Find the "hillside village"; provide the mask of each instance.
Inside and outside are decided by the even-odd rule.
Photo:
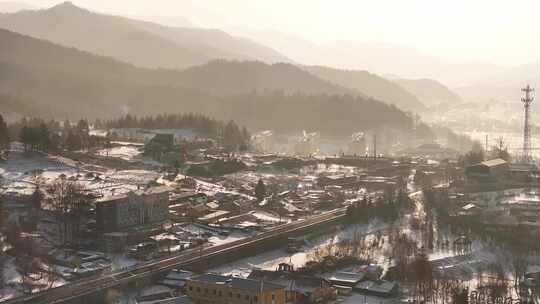
[[[346,221],[336,236],[342,240],[317,247],[317,243],[334,234],[329,231],[308,242],[309,235],[276,243],[278,259],[258,262],[248,270],[232,267],[218,274],[210,268],[173,269],[142,291],[126,290],[117,298],[142,303],[175,298],[197,303],[209,297],[243,297],[281,303],[303,303],[353,301],[357,294],[380,300],[423,296],[414,292],[413,283],[396,272],[396,267],[412,267],[421,261],[430,267],[433,276],[458,275],[451,264],[453,259],[472,262],[472,256],[481,260],[461,270],[471,274],[501,258],[485,254],[487,244],[475,237],[479,231],[496,239],[526,230],[533,235],[537,230],[533,190],[524,192],[537,182],[535,165],[510,164],[499,158],[477,163],[478,155],[470,154],[458,159],[458,154],[433,144],[393,152],[395,157],[370,155],[371,145],[362,132],[352,135],[347,152],[334,156],[322,156],[320,140],[314,134],[298,134],[297,141],[281,142],[269,131],[251,135],[244,152],[237,150],[239,146],[217,141],[193,129],[95,128],[80,121],[70,132],[82,132],[83,146],[72,150],[67,139],[63,151],[44,153],[36,143],[12,141],[4,150],[2,164],[2,210],[5,233],[4,292],[8,297],[46,291],[51,288],[112,273],[128,271],[146,263],[178,255],[224,247],[325,213],[345,210]],[[401,242],[415,248],[405,261],[395,255]],[[534,284],[526,268],[520,274],[524,284]],[[361,232],[374,223],[390,229]],[[508,245],[520,249],[519,237]],[[102,140],[84,140],[93,136],[104,136]],[[448,232],[448,224],[461,232]],[[275,149],[285,149],[288,153],[274,153]],[[409,232],[398,232],[408,226]],[[379,251],[384,258],[375,258]]]
[[[246,1],[241,10],[233,10],[239,3],[212,4],[212,20],[227,16],[228,29],[211,29],[182,17],[150,16],[152,12],[168,8],[198,15],[186,1],[153,2],[137,17],[132,13],[143,3],[133,0],[123,15],[96,8],[114,5],[80,0],[45,7],[29,4],[0,1],[0,282],[0,303],[231,304],[312,304],[534,303],[540,299],[540,266],[538,238],[540,234],[540,174],[534,92],[538,79],[536,62],[516,67],[473,61],[446,61],[402,45],[339,40],[358,28],[366,31],[362,37],[387,25],[418,4],[391,5],[398,14],[376,23],[371,17],[380,3],[342,3],[328,8],[329,2],[310,3],[318,13],[303,11],[286,27],[309,26],[315,34],[324,24],[324,37],[343,22],[353,23],[331,35],[337,41],[313,41],[277,32],[228,28],[237,21],[254,25],[271,15],[273,9],[255,10],[263,1]],[[448,16],[423,6],[421,11],[434,16],[429,22],[409,16],[395,28],[416,32],[415,21],[444,39],[437,42],[427,34],[415,43],[451,43],[458,53],[460,45],[436,24],[451,15],[453,29],[467,24],[467,18],[456,16],[453,7],[462,14],[473,12],[475,5],[454,3],[442,9]],[[485,38],[508,34],[475,14],[474,21],[487,27]],[[272,3],[284,17],[271,19],[278,25],[295,6],[288,2],[285,10],[278,0]],[[470,24],[474,37],[465,46],[472,53],[480,32]],[[513,57],[486,43],[491,55]],[[329,17],[341,10],[348,10],[342,18]],[[199,1],[201,11],[210,2]]]

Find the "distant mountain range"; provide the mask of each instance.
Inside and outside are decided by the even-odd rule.
[[[0,1],[0,13],[12,13],[17,12],[23,10],[33,10],[37,9],[37,8],[29,4],[23,2],[7,1]]]
[[[540,62],[537,62],[506,69],[498,73],[494,73],[482,81],[478,81],[470,85],[457,88],[455,90],[468,101],[480,102],[491,101],[512,101],[519,102],[522,95],[521,89],[528,84],[540,91]]]
[[[294,61],[309,65],[319,65],[335,67],[342,69],[366,70],[379,75],[393,74],[400,78],[415,79],[427,78],[439,81],[452,88],[470,84],[505,70],[501,67],[487,62],[450,62],[423,52],[416,49],[398,44],[375,42],[337,41],[315,43],[298,36],[283,33],[273,30],[249,30],[235,28],[233,31],[275,49]]]
[[[368,96],[397,106],[403,109],[412,110],[421,110],[425,108],[424,104],[415,96],[405,89],[398,85],[386,79],[366,71],[350,70],[343,70],[319,66],[305,66],[304,69],[321,78],[338,85],[345,87],[354,89]]]
[[[1,108],[24,114],[59,118],[98,117],[106,119],[127,113],[138,115],[181,112],[191,112],[204,113],[222,119],[233,119],[254,129],[270,128],[283,131],[317,130],[329,134],[349,135],[357,131],[392,126],[401,130],[411,129],[412,118],[399,109],[373,99],[366,99],[345,88],[327,82],[291,64],[279,64],[269,65],[258,62],[239,62],[214,61],[202,66],[181,70],[151,69],[141,68],[106,57],[99,56],[5,30],[0,30],[0,102]]]
[[[460,96],[466,101],[498,99],[509,100],[519,95],[519,88],[528,81],[535,86],[540,85],[539,64],[532,64],[514,68],[504,68],[482,62],[462,63],[451,63],[404,46],[381,43],[366,43],[339,41],[316,44],[296,36],[288,35],[275,31],[239,31],[252,39],[231,35],[221,30],[198,28],[184,17],[122,17],[95,13],[66,2],[47,9],[39,9],[23,2],[0,2],[0,27],[37,38],[44,39],[65,46],[113,58],[145,68],[185,69],[193,66],[190,72],[194,78],[187,80],[189,85],[214,94],[243,92],[248,89],[255,90],[273,89],[278,85],[272,84],[271,69],[264,69],[262,65],[234,63],[229,63],[227,68],[238,74],[249,65],[254,75],[242,75],[247,82],[230,86],[226,81],[233,82],[235,78],[222,78],[218,84],[214,75],[208,80],[219,87],[211,88],[195,78],[204,76],[206,71],[216,68],[215,59],[234,61],[259,61],[270,64],[279,63],[306,64],[302,68],[326,82],[319,90],[308,84],[315,79],[307,80],[306,84],[294,83],[288,85],[290,89],[303,90],[306,86],[311,88],[305,92],[342,92],[375,98],[408,110],[418,111],[441,102],[459,102]],[[413,82],[401,80],[392,83],[380,75],[395,74],[397,78],[418,79]],[[257,84],[258,79],[268,82],[267,88]],[[453,93],[447,85],[455,88]]]
[[[11,14],[0,15],[0,27],[41,39],[45,39],[69,47],[73,47],[99,55],[108,56],[143,67],[158,68],[183,68],[203,64],[215,59],[259,60],[271,63],[278,62],[291,62],[288,58],[269,48],[246,39],[231,36],[222,31],[191,28],[177,28],[163,26],[153,23],[132,19],[95,13],[78,7],[69,2],[65,2],[49,9],[30,11],[23,11]]]
[[[458,104],[463,102],[460,96],[439,82],[431,79],[398,79],[400,78],[391,80],[418,98],[425,106],[436,106],[445,103]]]
[[[161,25],[169,27],[191,28],[195,28],[199,26],[197,26],[185,17],[167,16],[125,16],[128,18],[136,20],[140,20],[150,22],[156,23]]]
[[[48,9],[26,11],[10,14],[0,14],[0,27],[16,32],[95,54],[109,57],[141,67],[149,68],[182,69],[182,72],[165,71],[150,73],[143,75],[124,75],[123,77],[132,79],[141,78],[153,85],[170,85],[197,89],[202,92],[216,96],[238,94],[255,91],[259,92],[281,90],[287,93],[301,92],[309,94],[350,94],[362,97],[371,97],[407,110],[420,111],[426,108],[415,93],[382,77],[365,71],[344,70],[315,66],[305,66],[300,69],[291,64],[291,60],[274,50],[245,38],[232,36],[222,31],[202,28],[164,26],[168,21],[159,18],[145,17],[136,17],[141,19],[158,21],[162,24],[122,17],[106,15],[93,12],[77,7],[68,1]],[[186,18],[171,18],[168,24],[192,26]],[[317,53],[316,47],[303,53],[309,62],[309,55]],[[307,43],[301,40],[297,43]]]
[[[333,84],[297,67],[291,64],[281,63],[270,65],[260,62],[244,62],[217,60],[205,65],[194,67],[175,73],[174,79],[177,83],[190,88],[195,88],[215,96],[241,94],[255,91],[262,92],[269,92],[282,91],[287,94],[295,93],[316,94],[347,94],[364,96],[362,94],[339,84]]]
[[[138,86],[161,87],[163,91],[172,90],[183,90],[191,93],[218,96],[237,95],[255,92],[270,92],[281,91],[285,93],[328,94],[342,94],[352,92],[347,89],[328,83],[297,67],[289,64],[278,64],[270,65],[260,62],[232,62],[220,60],[210,62],[204,65],[183,70],[152,69],[138,68],[132,65],[122,63],[110,58],[97,56],[17,34],[1,29],[0,62],[4,72],[0,74],[0,89],[12,92],[19,92],[23,95],[28,95],[36,100],[62,104],[69,108],[72,101],[78,100],[83,104],[96,102],[108,100],[106,92],[125,86]]]

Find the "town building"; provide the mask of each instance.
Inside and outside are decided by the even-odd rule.
[[[280,285],[263,280],[255,280],[224,276],[210,273],[196,276],[187,280],[186,293],[192,300],[196,304],[240,304],[244,303],[249,304],[285,304],[285,287]]]
[[[459,154],[459,152],[453,149],[445,147],[437,143],[425,143],[416,147],[404,149],[396,152],[397,157],[398,156],[420,157],[437,160],[450,159],[455,159]]]
[[[315,132],[313,133],[308,133],[304,132],[302,137],[297,141],[294,147],[294,154],[301,156],[311,156],[319,152],[319,134]]]
[[[253,146],[255,150],[263,153],[267,153],[272,151],[273,149],[273,138],[274,136],[272,131],[268,130],[266,130],[253,135],[252,140]]]
[[[189,271],[178,269],[173,269],[161,280],[158,282],[162,285],[172,288],[177,291],[183,291],[184,288],[186,284],[187,280],[188,280],[195,275],[193,273]]]
[[[171,134],[173,137],[175,142],[179,142],[183,140],[193,140],[199,135],[192,130],[186,129],[155,129],[133,128],[113,128],[109,130],[109,132],[113,138],[124,140],[146,143],[150,141],[155,138],[156,134]]]
[[[516,164],[514,163],[509,165],[509,177],[513,182],[522,183],[539,183],[540,171],[537,165],[531,164],[522,164],[524,163]]]
[[[171,197],[171,204],[188,203],[195,205],[200,204],[206,204],[208,201],[208,196],[201,192],[187,191],[177,194],[173,194]]]
[[[175,296],[169,292],[161,292],[144,296],[140,296],[135,299],[135,304],[194,304],[187,296]]]
[[[320,303],[335,298],[336,292],[331,283],[327,279],[304,275],[294,272],[292,265],[282,263],[276,271],[263,270],[257,269],[252,271],[248,277],[249,279],[258,280],[265,280],[278,285],[286,286],[286,302],[295,304],[306,303]]]
[[[168,152],[171,151],[174,145],[174,134],[156,134],[145,146],[145,154],[149,155],[155,159],[160,160],[163,155]]]
[[[472,182],[486,183],[487,182],[497,182],[502,180],[508,176],[509,166],[508,162],[502,159],[491,159],[493,160],[484,161],[480,163],[468,166],[465,173],[466,173],[467,181]]]
[[[353,287],[360,282],[365,279],[366,274],[363,272],[336,272],[327,277],[327,278],[331,283],[335,285]]]
[[[365,156],[366,154],[366,149],[367,147],[365,138],[365,134],[363,132],[359,132],[352,135],[351,142],[349,142],[348,147],[348,154],[350,155],[361,156]]]
[[[382,297],[389,297],[396,296],[399,291],[399,284],[396,282],[379,280],[381,281],[364,281],[359,283],[355,285],[353,289],[359,292],[371,295]]]
[[[126,230],[132,228],[148,225],[158,225],[165,222],[169,219],[169,194],[171,190],[169,187],[162,186],[148,189],[149,190],[139,190],[134,192],[130,192],[124,195],[111,197],[101,200],[96,203],[96,219],[97,229],[102,232],[106,233]]]

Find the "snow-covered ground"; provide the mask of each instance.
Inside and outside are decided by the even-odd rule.
[[[39,153],[33,153],[11,152],[6,162],[0,162],[0,174],[6,181],[19,181],[30,180],[34,173],[43,172],[43,178],[53,178],[62,174],[70,175],[77,173],[76,162],[60,157],[55,157]]]
[[[251,214],[258,219],[262,221],[268,222],[279,223],[287,223],[291,220],[285,217],[280,217],[277,215],[272,214],[268,212],[262,211],[255,211],[251,213]]]
[[[104,156],[119,158],[124,160],[131,161],[141,157],[142,152],[139,147],[134,146],[130,145],[125,145],[109,148],[101,149],[96,152],[97,155]]]
[[[7,286],[0,290],[0,301],[4,301],[22,295],[22,291],[15,287],[22,282],[22,276],[17,270],[15,266],[13,258],[8,258],[5,263],[2,273],[6,285]]]
[[[234,232],[227,236],[214,235],[208,239],[209,243],[213,245],[214,246],[225,244],[238,240],[242,239],[247,237],[248,235],[242,233],[236,232]]]
[[[5,283],[5,287],[0,290],[0,302],[1,302],[24,295],[22,287],[23,277],[15,265],[15,259],[10,257],[5,262],[4,269],[2,269],[2,274],[4,277]],[[32,281],[32,292],[37,292],[51,288],[54,288],[65,284],[67,282],[56,275],[47,273],[44,273]],[[42,265],[43,269],[50,269],[48,266]]]
[[[204,181],[200,179],[194,178],[193,179],[196,183],[196,192],[200,192],[204,193],[209,196],[214,196],[219,193],[228,194],[238,195],[247,199],[251,200],[255,199],[254,197],[240,192],[228,189],[221,185]],[[186,178],[193,178],[188,176],[179,174],[174,181],[170,181],[163,178],[157,179],[157,182],[167,186],[174,187],[177,185],[178,181],[182,180]]]
[[[125,256],[125,254],[116,254],[118,255],[113,255],[109,256],[111,260],[111,271],[117,271],[129,269],[129,268],[138,264],[138,261]]]
[[[340,240],[350,239],[356,234],[371,234],[388,228],[387,224],[377,221],[372,221],[370,224],[352,225],[336,233],[331,233],[319,236],[312,240],[307,242],[302,251],[292,254],[287,253],[284,248],[277,249],[247,258],[209,270],[211,272],[222,273],[226,275],[234,275],[243,277],[247,277],[252,270],[258,268],[260,269],[275,270],[280,263],[287,263],[292,264],[296,268],[304,266],[314,252],[319,248],[332,243],[337,244]],[[308,235],[306,239],[310,238]]]
[[[80,168],[84,166],[66,158],[54,157],[39,153],[25,154],[18,152],[12,152],[9,156],[7,161],[0,163],[0,174],[4,180],[1,190],[5,193],[13,192],[23,194],[31,194],[35,187],[36,182],[46,185],[52,183],[61,176],[65,176],[68,179],[76,182],[86,189],[95,191],[104,196],[108,196],[115,195],[137,190],[138,185],[145,185],[159,178],[161,174],[155,171],[143,170],[113,170],[105,168],[99,168],[103,172],[89,171]],[[88,173],[92,173],[92,176],[87,176]]]

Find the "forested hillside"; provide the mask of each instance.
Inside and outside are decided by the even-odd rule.
[[[60,46],[0,29],[0,40],[6,43],[0,44],[0,92],[10,97],[28,101],[36,106],[20,108],[26,112],[39,108],[38,114],[63,118],[67,117],[110,118],[128,113],[149,115],[164,113],[196,112],[210,115],[219,119],[232,119],[251,128],[272,128],[288,131],[311,129],[334,134],[349,134],[359,129],[373,129],[388,124],[405,130],[412,126],[411,118],[396,107],[374,100],[342,93],[348,91],[327,83],[293,66],[285,65],[265,65],[261,63],[247,63],[236,65],[225,62],[217,62],[193,70],[183,71],[142,69],[107,58]],[[232,75],[224,72],[220,74],[215,71],[231,65],[239,69],[238,73],[245,82],[264,83],[255,76],[251,79],[245,75],[257,75],[241,70],[245,68],[249,70],[254,66],[260,69],[274,71],[276,79],[258,90],[245,85],[234,91],[223,92],[217,84],[209,82],[206,87],[190,88],[202,83],[203,77],[198,79],[192,75],[204,70],[214,71],[214,79],[233,84],[228,77]],[[298,77],[308,75],[300,85],[292,86],[293,81],[284,76]],[[206,93],[222,92],[219,96]],[[196,79],[190,83],[190,77]]]
[[[394,82],[416,96],[427,106],[435,106],[442,103],[446,103],[457,104],[463,102],[460,96],[438,81],[430,79],[393,79]]]
[[[419,110],[424,108],[422,102],[413,94],[392,82],[386,79],[366,71],[354,70],[343,70],[319,66],[305,66],[304,69],[319,77],[337,85],[350,88],[376,99],[385,101],[390,104],[394,104],[400,108],[410,110]]]

